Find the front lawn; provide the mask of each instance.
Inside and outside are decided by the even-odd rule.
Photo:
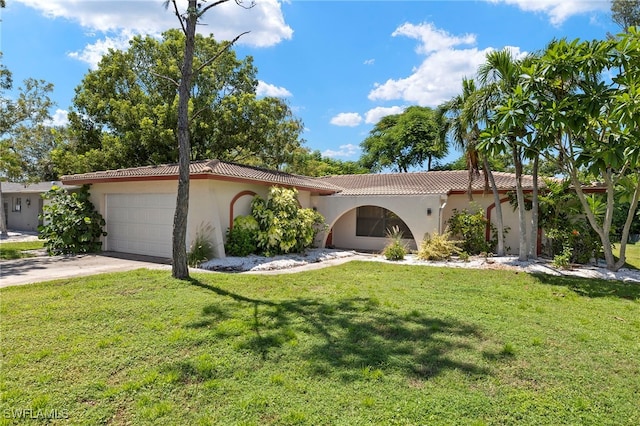
[[[13,259],[17,259],[27,257],[32,257],[33,255],[27,251],[31,250],[35,250],[40,249],[44,247],[44,241],[28,241],[24,242],[4,242],[0,243],[0,259],[9,260]]]
[[[637,269],[640,269],[640,243],[633,244],[627,244],[625,254],[626,259],[626,264]],[[618,248],[619,251],[619,245]]]
[[[58,418],[73,424],[176,424],[312,425],[525,424],[635,425],[640,423],[640,288],[638,284],[528,275],[512,271],[466,270],[352,261],[344,265],[302,273],[275,275],[194,274],[191,283],[171,279],[166,271],[137,271],[8,288],[1,290],[2,422],[9,425],[18,417]]]

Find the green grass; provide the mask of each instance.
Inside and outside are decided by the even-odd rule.
[[[626,261],[626,265],[630,266],[636,269],[640,269],[640,243],[636,243],[634,244],[627,244],[625,253]],[[619,246],[617,246],[617,247],[619,251]]]
[[[279,425],[556,424],[605,425],[640,425],[640,286],[636,284],[529,275],[510,271],[465,270],[351,261],[344,265],[296,274],[268,275],[196,274],[190,283],[171,279],[166,271],[138,271],[81,278],[2,289],[1,296],[1,423],[10,424],[23,411],[61,419],[71,424]]]
[[[29,253],[25,253],[25,251],[39,249],[44,247],[44,241],[29,241],[27,242],[4,242],[0,243],[0,259],[6,260],[17,259],[27,257],[32,257],[33,255]]]

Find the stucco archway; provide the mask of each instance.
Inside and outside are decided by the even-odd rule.
[[[387,231],[397,226],[404,236],[404,241],[411,249],[416,249],[416,242],[408,225],[397,213],[390,209],[380,206],[366,204],[352,208],[345,212],[330,225],[330,230],[325,242],[325,246],[333,246],[339,248],[367,251],[381,251],[388,243]]]
[[[403,221],[414,237],[408,241],[412,248],[418,247],[425,233],[431,233],[439,230],[440,223],[441,195],[403,196],[339,196],[318,196],[312,198],[312,204],[324,218],[329,227],[326,233],[320,234],[317,244],[322,247],[326,246],[327,238],[330,231],[333,245],[337,247],[360,250],[379,251],[386,245],[387,239],[383,237],[365,237],[357,235],[357,208],[367,206],[375,206],[391,211]]]
[[[243,197],[248,196],[252,199],[257,194],[253,191],[249,190],[245,190],[240,192],[234,196],[230,203],[229,208],[229,229],[233,229],[233,221],[235,217],[235,212],[236,208],[235,208],[237,201]],[[247,209],[242,209],[245,210]]]

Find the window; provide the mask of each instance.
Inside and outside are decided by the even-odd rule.
[[[14,199],[14,202],[13,211],[18,212],[22,211],[21,210],[21,199],[22,198],[18,197]]]
[[[356,236],[373,237],[386,237],[387,230],[397,226],[402,233],[404,238],[409,239],[413,239],[413,235],[405,223],[394,213],[384,208],[375,206],[363,206],[357,208],[356,232]]]

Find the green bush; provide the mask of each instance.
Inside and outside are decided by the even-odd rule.
[[[189,266],[194,267],[199,267],[201,263],[205,262],[213,258],[213,247],[211,241],[211,232],[213,231],[213,227],[209,224],[205,225],[201,224],[196,233],[196,237],[192,243],[187,254],[187,261]]]
[[[258,223],[253,216],[239,216],[234,219],[232,228],[228,229],[226,237],[225,250],[227,255],[234,256],[244,257],[257,251],[257,235],[259,228]]]
[[[600,238],[587,221],[585,217],[583,208],[568,181],[558,182],[551,180],[546,181],[547,190],[539,196],[540,206],[539,226],[544,230],[547,241],[543,246],[544,253],[551,258],[558,256],[562,260],[570,253],[569,262],[583,264],[588,263],[602,252],[602,244]],[[591,209],[597,217],[601,217],[606,208],[600,199],[594,196],[588,198]]]
[[[564,269],[568,269],[570,267],[572,255],[572,249],[569,247],[565,247],[561,254],[556,254],[553,259],[552,263],[555,267]]]
[[[314,210],[300,208],[297,199],[297,190],[278,187],[271,187],[266,201],[258,196],[254,197],[252,204],[252,215],[257,221],[259,228],[256,237],[258,251],[268,256],[280,254],[303,252],[307,248],[312,246],[314,239],[324,222],[324,218]]]
[[[461,241],[460,246],[461,249],[471,255],[486,252],[490,252],[494,250],[497,241],[486,241],[486,228],[488,221],[485,217],[482,209],[478,208],[473,214],[465,209],[461,211],[454,210],[452,216],[448,222],[448,227],[453,237]]]
[[[440,234],[434,231],[433,235],[426,234],[422,242],[418,251],[417,258],[424,260],[448,260],[452,255],[461,253],[463,251],[457,246],[462,242],[451,239],[451,233],[448,231],[443,234]]]
[[[387,230],[387,237],[390,241],[388,245],[383,249],[383,254],[387,260],[397,261],[399,260],[403,260],[407,252],[407,247],[402,241],[403,235],[402,231],[400,231],[398,226],[394,226],[393,228]]]
[[[554,228],[546,230],[546,236],[549,241],[549,247],[553,256],[566,256],[570,252],[569,261],[573,263],[585,264],[598,257],[602,250],[602,244],[599,237],[587,222],[583,219],[574,219],[568,221],[559,228]]]
[[[105,224],[104,218],[95,210],[89,198],[88,186],[83,186],[80,191],[70,193],[65,189],[55,186],[42,196],[51,202],[44,205],[41,220],[47,224],[38,226],[39,238],[45,240],[44,245],[50,255],[55,254],[72,254],[97,252],[101,250],[100,237],[108,234],[102,230]]]

